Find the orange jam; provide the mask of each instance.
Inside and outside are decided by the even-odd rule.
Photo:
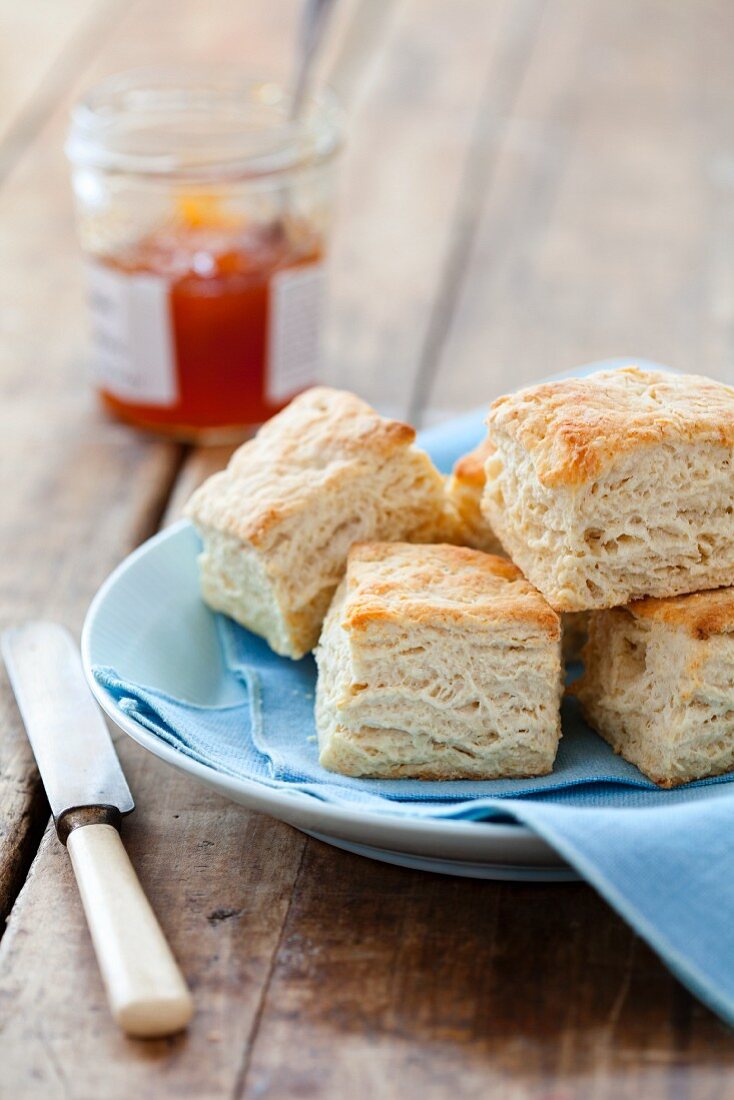
[[[104,405],[116,416],[135,425],[180,438],[219,440],[240,438],[283,407],[293,395],[315,381],[322,245],[315,234],[284,215],[268,224],[249,225],[222,214],[216,200],[203,196],[180,199],[175,219],[115,254],[95,257],[96,279],[107,299],[97,303],[103,320],[95,319],[95,282],[92,286],[93,328],[97,349],[118,335],[109,331],[109,311],[121,310],[135,346],[123,348],[126,356],[124,384],[116,383],[115,362],[110,371],[98,370],[97,384]]]

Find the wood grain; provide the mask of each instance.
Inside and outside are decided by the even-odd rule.
[[[25,734],[20,725],[4,669],[0,675],[0,805],[0,936],[4,930],[6,917],[30,867],[45,826],[49,811]]]
[[[484,1097],[492,1095],[537,1100],[626,1100],[733,1095],[734,1044],[730,1031],[690,998],[654,956],[590,889],[582,885],[502,884],[433,876],[380,865],[308,842],[241,1095],[246,1098],[371,1096]],[[295,1046],[299,1058],[284,1056]]]
[[[474,170],[476,138],[487,97],[506,102],[522,72],[527,44],[535,32],[540,4],[532,0],[487,4],[480,0],[402,0],[388,26],[389,38],[372,68],[370,80],[354,111],[343,167],[330,277],[331,299],[327,337],[326,380],[354,390],[394,416],[408,414],[421,358],[433,338],[432,319],[448,290],[441,271],[452,266],[456,235],[466,218],[466,179]]]
[[[336,851],[222,800],[159,763],[121,735],[116,742],[139,809],[125,825],[127,849],[195,993],[198,1013],[186,1037],[147,1044],[125,1041],[111,1022],[66,854],[47,830],[0,947],[0,1095],[18,1099],[226,1098],[447,1096],[545,1100],[705,1100],[734,1097],[732,1034],[686,992],[589,888],[473,882],[400,870]],[[699,355],[715,374],[726,370],[733,295],[731,12],[723,0],[671,5],[659,0],[506,0],[404,0],[387,24],[356,105],[335,232],[328,353],[329,380],[357,389],[383,408],[435,418],[553,369],[600,354],[641,351],[677,362]],[[140,0],[106,23],[113,6],[79,2],[60,51],[89,50],[87,66],[54,68],[56,108],[43,126],[43,61],[17,93],[11,116],[37,104],[0,193],[0,232],[9,245],[0,273],[0,380],[4,478],[0,586],[3,624],[42,612],[78,629],[87,600],[112,563],[160,523],[172,520],[196,483],[226,460],[227,450],[188,453],[172,448],[141,439],[102,420],[80,383],[86,348],[79,276],[61,147],[68,104],[81,86],[116,68],[166,59],[219,59],[285,73],[296,1]],[[12,701],[0,693],[0,902],[12,899],[42,823],[42,800]],[[82,39],[87,9],[98,30]]]
[[[67,855],[49,830],[0,943],[0,1095],[26,1100],[63,1098],[128,1100],[131,1095],[215,1100],[234,1095],[242,1060],[259,1016],[262,995],[287,911],[305,840],[291,829],[229,803],[175,772],[123,737],[117,747],[138,808],[123,826],[124,844],[193,992],[196,1014],[187,1034],[170,1040],[140,1042],[124,1038],[111,1019]]]
[[[69,83],[76,68],[85,61],[87,55],[121,9],[121,0],[66,0],[62,5],[55,0],[38,0],[30,4],[18,4],[13,0],[0,0],[0,154],[0,179],[6,173],[53,108],[55,101]]]
[[[620,355],[642,356],[730,380],[732,296],[734,282],[731,149],[734,145],[734,89],[731,78],[734,8],[723,3],[667,4],[662,0],[622,0],[613,4],[563,0],[547,7],[514,108],[495,121],[493,165],[455,308],[421,383],[433,383],[422,397],[432,421],[533,379],[593,360]]]
[[[84,389],[74,347],[82,344],[75,294],[80,290],[60,264],[55,277],[46,264],[47,289],[40,302],[20,303],[17,314],[3,316],[8,323],[0,353],[4,397],[1,415],[6,476],[3,485],[0,593],[1,627],[38,615],[59,619],[77,632],[91,593],[121,556],[154,527],[177,470],[179,458],[177,449],[142,441],[101,420]],[[12,900],[36,833],[38,815],[43,805],[30,751],[3,677],[2,726],[0,733],[0,912],[4,915]],[[18,239],[9,241],[10,262],[15,264],[16,254],[33,248],[34,231],[18,218]],[[64,222],[48,237],[51,249],[63,248]],[[44,334],[38,332],[38,314],[44,315]],[[8,194],[0,196],[0,220],[2,213]],[[4,268],[0,284],[10,279]]]
[[[92,1015],[94,1026],[85,1026],[85,997],[80,997],[76,1027],[66,1031],[54,1029],[47,1035],[38,1036],[36,1019],[37,999],[46,988],[45,974],[49,972],[68,973],[51,940],[67,942],[70,937],[76,945],[74,965],[84,991],[98,989],[98,977],[73,898],[65,895],[71,911],[67,917],[65,906],[61,906],[62,921],[53,928],[41,918],[52,905],[54,893],[68,878],[63,855],[51,839],[47,836],[26,887],[16,906],[0,959],[0,1027],[4,1033],[0,1045],[9,1053],[8,1070],[16,1095],[30,1094],[38,1085],[38,1071],[46,1089],[57,1089],[82,1065],[91,1060],[91,1050],[97,1047],[107,1027],[105,1064],[126,1067],[126,1093],[130,1086],[130,1072],[138,1072],[141,1085],[150,1071],[148,1052],[136,1052],[120,1046],[112,1024],[100,1011]],[[37,334],[34,349],[31,317],[47,305],[38,301],[37,288],[23,311],[29,323],[18,337],[25,355],[40,354],[51,333],[61,330],[53,315],[54,308],[79,322],[80,288],[73,275],[73,243],[70,219],[64,216],[62,175],[66,172],[57,149],[63,130],[63,113],[61,109],[51,121],[28,157],[8,183],[4,196],[9,212],[4,215],[0,197],[0,225],[5,215],[19,226],[19,264],[27,271],[40,253],[40,242],[44,227],[57,233],[60,214],[66,236],[57,249],[59,271],[53,283],[64,281],[64,292],[59,301],[51,304],[51,322],[47,332]],[[166,44],[171,55],[231,57],[235,40],[246,41],[253,24],[257,25],[258,53],[276,68],[278,51],[283,49],[283,20],[289,16],[287,10],[261,5],[254,24],[252,10],[234,20],[232,13],[219,9],[220,18],[209,10],[204,14],[199,5],[175,5],[176,19],[172,19],[174,6],[162,1],[140,5],[117,25],[115,34],[91,68],[77,83],[87,83],[93,73],[128,63],[134,53],[138,62],[146,60],[146,53],[162,29],[173,25],[173,31]],[[471,122],[476,106],[476,91],[483,85],[484,58],[478,44],[472,54],[472,64],[465,73],[461,66],[459,30],[466,33],[468,17],[479,14],[481,4],[463,4],[463,25],[452,31],[452,17],[445,7],[436,28],[426,28],[418,5],[412,5],[411,20],[420,33],[413,59],[415,77],[421,76],[420,60],[426,61],[423,89],[411,102],[403,115],[403,123],[410,129],[411,120],[421,119],[421,149],[427,150],[429,134],[423,116],[425,107],[439,102],[430,86],[440,61],[442,37],[451,31],[452,55],[445,84],[439,89],[446,98],[448,106],[442,125],[451,124],[458,127],[452,145],[459,163],[450,165],[450,177],[440,171],[441,197],[455,195],[460,179],[460,162],[471,136]],[[181,1051],[177,1056],[174,1071],[161,1053],[160,1073],[181,1091],[195,1090],[205,1067],[211,1067],[211,1055],[206,1039],[206,1029],[216,1006],[218,982],[216,966],[212,970],[210,956],[200,958],[199,996],[200,1012]],[[135,758],[140,751],[127,744],[121,747],[124,765],[140,778],[133,786],[140,807],[138,820],[145,823],[147,836],[157,833],[155,852],[155,872],[162,878],[167,877],[181,842],[177,829],[170,831],[170,816],[161,805],[161,780],[156,772],[157,764],[136,765]],[[237,1004],[228,1005],[236,1032],[226,1032],[232,1052],[221,1066],[221,1094],[228,1095],[242,1070],[242,1044],[259,1017],[260,995],[254,990],[252,999],[233,997]],[[387,108],[389,88],[410,87],[411,81],[404,73],[404,53],[410,33],[404,28],[395,45],[390,37],[386,57],[378,65],[383,83],[379,88],[378,106],[372,108],[372,117],[377,121],[381,109]],[[78,474],[65,466],[62,455],[56,464],[62,494],[65,486],[75,485],[74,499],[91,529],[96,522],[99,505],[95,505],[88,482],[101,474],[91,451],[89,455],[89,474],[80,487]],[[267,858],[267,852],[285,844],[288,854],[277,857],[286,866],[300,857],[303,840],[276,824],[259,822],[257,828],[261,830],[260,858]],[[376,181],[390,174],[390,164],[382,156],[382,134],[375,120],[362,146],[361,158],[374,166]],[[222,903],[222,867],[213,863],[200,886],[209,913],[228,912],[233,906]],[[176,500],[188,495],[188,489],[211,467],[212,455],[192,455]],[[133,477],[128,496],[119,490],[112,499],[119,500],[119,524],[132,540],[143,534],[142,525],[132,521],[125,508],[129,499],[137,494]],[[150,888],[151,897],[165,923],[167,917],[173,932],[174,950],[178,950],[175,925],[179,919],[168,895],[152,884]],[[422,180],[415,179],[421,186],[421,194],[431,212],[430,239],[435,242],[439,233],[445,234],[441,220],[442,206],[432,198],[432,189]],[[60,338],[57,356],[68,363],[82,345],[78,328],[71,324]],[[127,443],[133,458],[146,450],[159,453],[155,445],[141,443],[120,429],[105,425],[100,428],[94,420],[98,431]],[[26,606],[40,602],[48,585],[49,566],[40,562],[37,576],[41,592],[27,594],[17,610],[23,614]],[[249,938],[227,948],[230,966],[237,954],[236,966],[250,966],[252,946]],[[433,279],[430,255],[423,249],[419,285],[410,301],[426,293]],[[95,555],[96,574],[84,576],[79,597],[80,602],[90,594],[96,581],[106,568],[97,544]],[[166,780],[166,795],[173,805],[184,801],[185,782],[169,775]],[[77,447],[79,412],[71,406],[65,436],[66,446]],[[220,828],[231,817],[233,829],[242,827],[242,813],[229,807],[226,815],[220,810]],[[29,411],[39,408],[41,383],[32,395],[19,386]],[[392,242],[393,247],[404,247],[415,241],[414,227],[409,227],[409,235],[398,235]],[[185,954],[188,976],[196,981],[196,962],[190,946]],[[90,1068],[91,1077],[83,1079],[79,1086],[83,1095],[86,1090],[94,1092],[98,1082]],[[44,958],[44,968],[29,979],[28,971],[32,957]],[[411,334],[412,360],[416,361],[422,332],[418,328]],[[118,457],[113,457],[118,479],[130,478],[130,473]],[[496,34],[498,24],[482,16],[483,33]],[[69,1047],[64,1036],[80,1028],[85,1038],[78,1034],[74,1050]],[[274,952],[279,936],[279,924],[273,922],[271,947]],[[368,289],[370,280],[365,266],[358,285]],[[43,482],[44,473],[34,468],[32,483]],[[133,836],[131,854],[137,866],[141,851],[136,849]],[[435,150],[429,149],[434,161],[422,163],[425,170],[436,166]],[[66,612],[70,618],[80,614],[81,608],[77,604]],[[380,304],[377,297],[360,293],[359,298]],[[368,112],[371,92],[367,91],[364,110]],[[37,227],[35,236],[29,229],[35,216]],[[89,1050],[89,1058],[79,1058],[79,1050]],[[353,272],[351,285],[356,290],[358,283]],[[202,804],[209,805],[208,796],[201,794]],[[25,577],[27,570],[25,565],[17,571]],[[422,307],[426,316],[429,305],[427,301]],[[91,415],[89,405],[81,415]],[[49,185],[58,180],[58,191]],[[231,846],[234,837],[229,837],[225,846]],[[115,1095],[108,1081],[108,1094]],[[450,184],[448,191],[444,190],[448,178]],[[213,1085],[213,1095],[220,1094]],[[109,485],[104,489],[109,498]],[[50,1000],[47,1004],[53,1016]],[[42,216],[38,226],[39,209]],[[436,4],[434,14],[440,10]]]
[[[106,71],[144,61],[165,41],[168,57],[234,56],[234,41],[252,41],[256,27],[258,50],[267,65],[286,65],[283,33],[294,6],[251,5],[234,19],[227,17],[228,4],[202,6],[164,1],[126,6],[122,19],[112,22],[106,2],[89,15],[97,30],[94,41],[84,25],[77,32],[89,47],[101,47],[86,69],[59,70],[53,114],[31,136],[27,149],[13,160],[0,191],[0,230],[3,242],[3,263],[0,267],[0,299],[6,304],[0,315],[0,425],[4,458],[3,510],[0,627],[36,614],[57,618],[78,632],[89,599],[103,578],[128,550],[157,528],[181,461],[182,449],[140,437],[102,418],[85,383],[87,332],[80,264],[72,216],[67,167],[62,150],[69,108],[81,89]],[[12,902],[38,838],[39,817],[44,805],[30,751],[7,693],[2,702],[4,723],[0,736],[0,922]]]

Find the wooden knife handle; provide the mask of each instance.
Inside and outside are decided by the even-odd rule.
[[[179,1031],[189,1023],[193,1010],[192,998],[153,911],[143,891],[116,828],[108,824],[95,823],[75,828],[68,834],[67,845],[112,1013],[121,1028],[129,1035],[142,1038],[163,1037]]]

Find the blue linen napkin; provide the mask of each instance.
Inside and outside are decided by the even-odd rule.
[[[120,709],[173,748],[218,771],[273,787],[295,789],[328,802],[358,805],[373,811],[412,816],[471,819],[510,818],[524,823],[550,843],[630,923],[691,990],[723,1018],[734,1025],[734,885],[734,784],[725,777],[662,792],[612,750],[585,725],[572,698],[563,702],[563,737],[553,775],[529,780],[439,782],[358,780],[329,773],[319,766],[313,715],[315,669],[311,656],[297,663],[275,656],[264,642],[222,617],[216,617],[224,661],[237,685],[238,701],[226,707],[207,707],[172,697],[153,687],[121,680],[112,668],[94,668],[95,677],[116,701]],[[422,440],[441,469],[446,469],[483,435],[483,413],[474,413],[423,434]]]

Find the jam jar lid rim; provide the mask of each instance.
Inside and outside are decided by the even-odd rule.
[[[343,112],[333,91],[327,86],[311,97],[310,109],[296,124],[286,120],[284,110],[288,101],[288,94],[276,81],[249,76],[243,78],[240,70],[202,66],[171,66],[128,70],[111,76],[94,85],[73,107],[65,151],[73,165],[144,176],[217,175],[240,178],[256,178],[316,165],[328,160],[340,148],[343,138]],[[125,131],[121,124],[125,107],[104,111],[105,98],[129,91],[144,95],[146,90],[154,95],[162,90],[189,92],[211,83],[211,95],[217,96],[217,92],[247,94],[270,92],[271,102],[258,105],[272,108],[278,100],[284,119],[268,126],[252,127],[242,126],[239,135],[230,133],[224,147],[199,150],[200,156],[192,158],[177,152],[173,145],[158,152],[142,151],[125,146]],[[262,147],[258,150],[256,137],[262,139]],[[224,79],[224,88],[216,87]]]

